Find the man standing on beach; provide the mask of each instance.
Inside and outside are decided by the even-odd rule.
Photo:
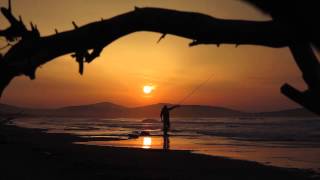
[[[176,105],[169,108],[168,108],[166,104],[162,109],[160,114],[161,120],[163,123],[163,129],[164,135],[167,135],[167,133],[170,128],[170,111],[178,107],[180,107],[180,105]]]

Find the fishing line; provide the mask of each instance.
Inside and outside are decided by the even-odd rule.
[[[207,83],[208,83],[208,82],[214,75],[214,73],[213,73],[208,77],[210,78],[208,78],[196,87],[188,94],[180,101],[176,104],[181,104],[187,100],[189,98],[197,91],[203,86]]]

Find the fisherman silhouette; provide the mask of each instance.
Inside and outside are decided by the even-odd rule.
[[[161,120],[163,123],[163,134],[166,135],[167,135],[167,134],[170,129],[170,111],[178,107],[180,107],[180,105],[176,105],[169,108],[168,109],[167,105],[163,106],[163,107],[160,114]]]
[[[169,108],[165,105],[162,109],[160,114],[161,120],[163,123],[163,150],[168,151],[170,147],[170,143],[168,131],[170,130],[170,111],[178,107],[180,107],[180,105],[176,105]]]

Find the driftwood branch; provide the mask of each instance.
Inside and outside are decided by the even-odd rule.
[[[1,90],[16,76],[25,74],[34,80],[36,68],[45,63],[65,54],[74,53],[73,56],[79,64],[79,72],[83,73],[83,62],[91,62],[94,58],[98,57],[103,48],[115,40],[128,34],[140,31],[149,31],[175,35],[191,39],[193,43],[189,45],[202,44],[219,44],[223,43],[230,44],[246,44],[263,45],[273,47],[282,47],[289,44],[285,35],[272,21],[264,22],[224,20],[197,13],[184,12],[155,8],[137,8],[133,11],[109,19],[96,22],[80,27],[73,22],[75,29],[40,38],[38,31],[33,24],[31,31],[27,30],[24,24],[16,19],[7,8],[1,9],[11,24],[9,28],[0,32],[0,34],[10,40],[18,38],[22,38],[19,42],[6,53],[1,62]],[[87,53],[90,49],[94,50],[91,54]]]
[[[320,67],[319,62],[311,46],[308,42],[302,41],[298,41],[296,42],[292,42],[289,46],[290,49],[298,66],[302,73],[302,76],[308,87],[308,88],[304,93],[287,84],[283,85],[281,88],[281,92],[292,100],[306,108],[316,113],[320,114]]]
[[[81,75],[84,70],[84,63],[89,63],[99,56],[104,47],[121,37],[135,32],[144,31],[157,32],[162,34],[159,41],[169,34],[191,39],[190,47],[201,44],[230,44],[243,45],[245,44],[266,46],[275,48],[289,46],[295,56],[296,61],[301,69],[305,69],[304,65],[306,60],[304,55],[308,53],[307,58],[311,57],[308,47],[303,47],[300,53],[300,47],[295,45],[295,34],[291,34],[291,31],[271,20],[263,22],[253,21],[231,20],[220,19],[199,13],[187,12],[156,8],[136,8],[132,11],[105,20],[103,19],[80,27],[73,21],[75,29],[63,32],[54,31],[56,33],[50,36],[41,37],[36,25],[31,24],[31,30],[28,30],[22,21],[15,18],[12,14],[11,7],[9,8],[1,8],[2,13],[12,25],[8,28],[0,31],[0,36],[4,37],[9,41],[19,40],[2,58],[0,55],[0,94],[15,76],[25,75],[34,80],[36,69],[41,65],[63,55],[73,53],[72,55],[76,60],[79,65],[79,71]],[[303,70],[304,79],[312,90],[319,79],[315,83],[310,82],[315,73],[319,69],[315,69],[312,75]],[[317,60],[313,56],[311,61]],[[307,42],[305,46],[310,46]],[[91,54],[88,50],[92,50]]]

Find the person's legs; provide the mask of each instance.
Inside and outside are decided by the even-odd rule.
[[[165,126],[163,129],[163,135],[166,136],[168,135],[168,128]]]
[[[168,149],[169,151],[169,135],[167,134],[165,135],[163,135],[163,150],[167,151]]]

